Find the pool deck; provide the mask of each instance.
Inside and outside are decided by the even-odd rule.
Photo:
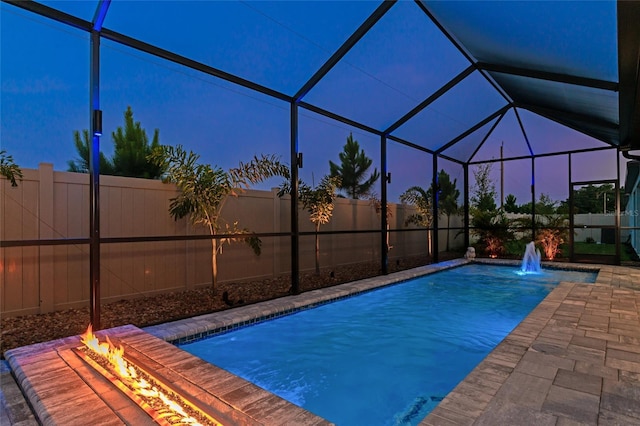
[[[422,421],[420,425],[640,425],[640,269],[599,265],[556,264],[556,267],[584,267],[600,269],[596,284],[561,283]],[[455,260],[355,282],[139,330],[131,326],[104,331],[118,336],[132,346],[177,378],[188,382],[189,389],[215,402],[225,416],[257,424],[292,425],[329,423],[264,391],[256,386],[196,359],[164,341],[184,341],[239,324],[247,325],[262,319],[295,311],[305,306],[323,303],[467,262]],[[22,425],[43,424],[81,424],[86,406],[103,405],[101,413],[114,424],[130,424],[128,414],[132,412],[139,422],[141,414],[121,401],[87,394],[78,394],[76,386],[56,385],[51,379],[60,373],[66,378],[55,382],[66,383],[69,377],[84,387],[94,379],[82,365],[73,367],[76,361],[67,351],[78,344],[78,337],[73,337],[6,351],[10,367],[0,365],[0,424]],[[496,264],[515,264],[508,261],[485,261]],[[70,414],[74,405],[80,409],[77,414]]]

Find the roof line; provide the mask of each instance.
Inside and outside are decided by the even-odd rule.
[[[640,2],[624,1],[617,1],[618,30],[618,69],[620,85],[619,106],[620,131],[619,136],[619,146],[626,149],[640,149],[640,27],[638,23],[640,19]]]
[[[300,100],[297,104],[298,106],[321,115],[335,120],[343,123],[371,133],[380,136],[384,134],[380,131],[364,124],[355,121],[324,109],[314,105],[308,103]]]
[[[539,158],[555,156],[573,154],[591,152],[599,151],[617,149],[613,146],[602,146],[604,147],[599,147],[579,149],[570,151],[563,151],[546,153],[524,156],[511,157],[500,159],[495,159],[471,161],[466,164],[473,165],[487,163],[493,163],[503,161],[510,161],[528,159],[535,158],[533,159]]]
[[[443,34],[477,70],[481,71],[476,60],[463,46],[438,20],[429,10],[424,3],[424,0],[414,0],[418,6],[431,20]],[[480,72],[480,73],[508,103],[512,103],[513,101],[502,87],[495,82],[491,77],[484,72]]]
[[[391,135],[386,135],[386,138],[393,141],[409,147],[429,154],[435,154],[433,151],[427,148],[408,141],[399,137]]]
[[[468,129],[467,130],[436,150],[436,155],[441,153],[480,128],[488,123],[500,115],[505,113],[512,105],[506,105],[501,108],[474,125],[474,126]]]
[[[589,116],[548,108],[527,104],[518,103],[514,106],[524,109],[553,121],[559,124],[594,138],[610,145],[615,146],[612,142],[604,139],[603,136],[576,126],[568,120],[576,120],[594,124],[603,128],[613,130],[617,132],[618,128],[616,124]]]
[[[388,134],[396,130],[410,119],[416,115],[429,105],[439,98],[465,78],[475,70],[475,66],[471,65],[455,77],[415,107],[409,112],[399,119],[385,130],[384,133]]]
[[[531,145],[524,127],[519,114],[517,110],[518,109],[514,107],[513,109],[522,132],[524,138],[530,153],[533,157],[534,153],[531,146]]]
[[[462,165],[467,164],[463,161],[444,154],[440,153],[438,154],[433,154],[443,159],[445,159],[449,161],[457,163],[457,164]]]
[[[96,8],[92,22],[94,32],[95,31],[101,31],[109,7],[112,0],[99,0],[98,6]]]
[[[298,91],[294,96],[294,100],[298,102],[338,63],[358,42],[384,15],[391,7],[395,4],[396,0],[387,0],[382,2],[378,7],[338,49],[321,67]]]
[[[467,164],[470,164],[471,160],[477,153],[479,151],[486,141],[491,135],[495,129],[508,112],[508,110],[504,111],[492,126],[480,143],[476,148],[472,154],[467,161]]]
[[[496,72],[506,74],[551,81],[589,87],[594,88],[612,91],[619,91],[619,83],[597,79],[575,76],[571,75],[517,67],[482,62],[478,62],[477,65],[480,69],[490,72]]]
[[[77,17],[58,10],[33,1],[15,0],[3,0],[1,1],[20,8],[57,21],[85,31],[92,31],[93,27],[92,23]]]
[[[290,103],[292,100],[291,96],[223,71],[194,60],[156,46],[105,28],[100,33],[102,37],[136,49],[167,60],[190,68],[225,80]]]

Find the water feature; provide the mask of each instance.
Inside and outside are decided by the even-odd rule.
[[[561,281],[593,282],[596,275],[591,273],[548,269],[543,274],[517,275],[513,267],[477,265],[472,264],[424,276],[402,283],[206,339],[180,346],[185,350],[246,379],[341,426],[378,425],[416,425]]]
[[[524,254],[521,268],[521,272],[527,274],[536,274],[541,272],[541,255],[539,250],[535,247],[535,243],[532,241],[526,245],[525,253]]]

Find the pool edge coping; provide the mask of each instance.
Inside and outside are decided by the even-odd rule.
[[[382,276],[377,276],[305,292],[297,295],[292,295],[226,310],[142,328],[146,332],[171,343],[179,345],[203,339],[212,336],[273,319],[347,298],[392,285],[396,285],[414,278],[465,265],[474,261],[464,259],[456,259],[415,268]]]
[[[290,296],[223,311],[144,328],[143,330],[157,337],[177,345],[193,342],[218,334],[226,333],[233,330],[322,305],[385,287],[402,283],[410,279],[469,264],[483,264],[501,266],[521,266],[521,260],[490,259],[480,258],[478,259],[457,259],[424,266],[383,276],[374,277],[311,291],[298,295]],[[607,277],[601,277],[601,272],[610,270],[608,265],[579,264],[558,262],[543,262],[543,268],[552,269],[585,271],[597,273],[596,281],[585,285],[607,285]],[[458,389],[476,369],[483,365],[506,340],[539,309],[546,307],[545,301],[554,299],[560,286],[567,283],[560,283],[473,369],[443,400],[444,401]],[[427,423],[435,409],[421,421],[420,425],[432,424]],[[466,420],[460,424],[467,424]]]
[[[603,369],[610,368],[604,360],[610,345],[608,340],[614,336],[596,331],[588,332],[589,326],[581,328],[581,319],[576,319],[572,328],[556,319],[567,313],[560,311],[582,299],[587,300],[585,306],[590,302],[583,294],[599,291],[608,291],[612,298],[618,293],[635,296],[635,323],[640,326],[640,283],[634,283],[629,279],[629,285],[622,285],[624,273],[635,269],[622,266],[606,265],[587,265],[599,271],[595,283],[561,282],[420,422],[419,426],[457,425],[492,426],[498,424],[533,424],[548,425],[573,424],[599,424],[603,417],[607,424],[640,424],[640,410],[632,414],[633,418],[617,412],[604,409],[600,402],[605,397],[605,385],[609,386],[609,392],[626,393],[631,386],[634,392],[640,392],[640,381],[631,378],[635,370],[640,371],[640,362],[634,362],[632,366],[623,366],[616,359],[612,365],[620,365],[617,370],[618,380],[606,383],[605,373],[599,372],[592,377],[602,374],[601,381],[606,384],[600,387],[596,411],[588,413],[596,420],[575,419],[572,412],[594,408],[583,401],[563,404],[549,399],[557,398],[557,389],[589,396],[575,385],[565,388],[557,383],[556,374],[564,368],[559,366],[564,362],[577,362],[566,355],[567,348],[573,344],[573,338],[579,335],[603,342]],[[534,398],[513,392],[523,387],[523,381],[513,377],[514,372],[537,382],[548,381],[546,394],[538,393]],[[614,340],[613,348],[620,351],[624,340],[620,334],[619,342]],[[481,263],[508,264],[501,260],[497,261],[483,259]],[[624,405],[628,402],[616,394],[617,403]],[[550,336],[548,328],[559,330],[558,335]],[[571,332],[569,340],[562,341],[562,334]],[[575,264],[559,264],[572,270]],[[530,358],[541,357],[537,363],[531,363]],[[552,378],[548,378],[549,370],[554,370]],[[604,317],[612,310],[611,305],[608,312],[601,312]],[[583,354],[572,357],[579,359]],[[618,384],[626,380],[624,385]],[[588,347],[584,351],[592,350]]]

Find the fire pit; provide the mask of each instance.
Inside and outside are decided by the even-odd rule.
[[[5,356],[20,387],[30,403],[39,422],[48,425],[72,425],[87,424],[116,425],[198,424],[209,425],[276,425],[289,424],[330,425],[327,421],[253,384],[181,350],[176,347],[133,326],[124,326],[83,336],[81,340],[92,341],[97,345],[97,351],[84,348],[78,336],[6,351]],[[114,362],[98,357],[101,347],[121,354],[122,361]],[[127,380],[119,376],[117,364],[122,366],[129,376],[145,379],[142,385],[125,384]],[[147,400],[141,396],[148,393],[156,394],[161,402]],[[175,411],[169,410],[160,393],[169,401],[175,402]]]
[[[139,406],[157,423],[164,426],[183,425],[222,426],[209,412],[204,403],[198,401],[193,398],[189,399],[184,397],[184,391],[172,385],[169,381],[154,373],[138,360],[131,360],[131,356],[125,356],[125,346],[122,342],[117,346],[107,337],[105,342],[101,343],[93,333],[91,325],[81,337],[81,341],[85,346],[73,349],[77,356],[114,384],[127,396]]]

